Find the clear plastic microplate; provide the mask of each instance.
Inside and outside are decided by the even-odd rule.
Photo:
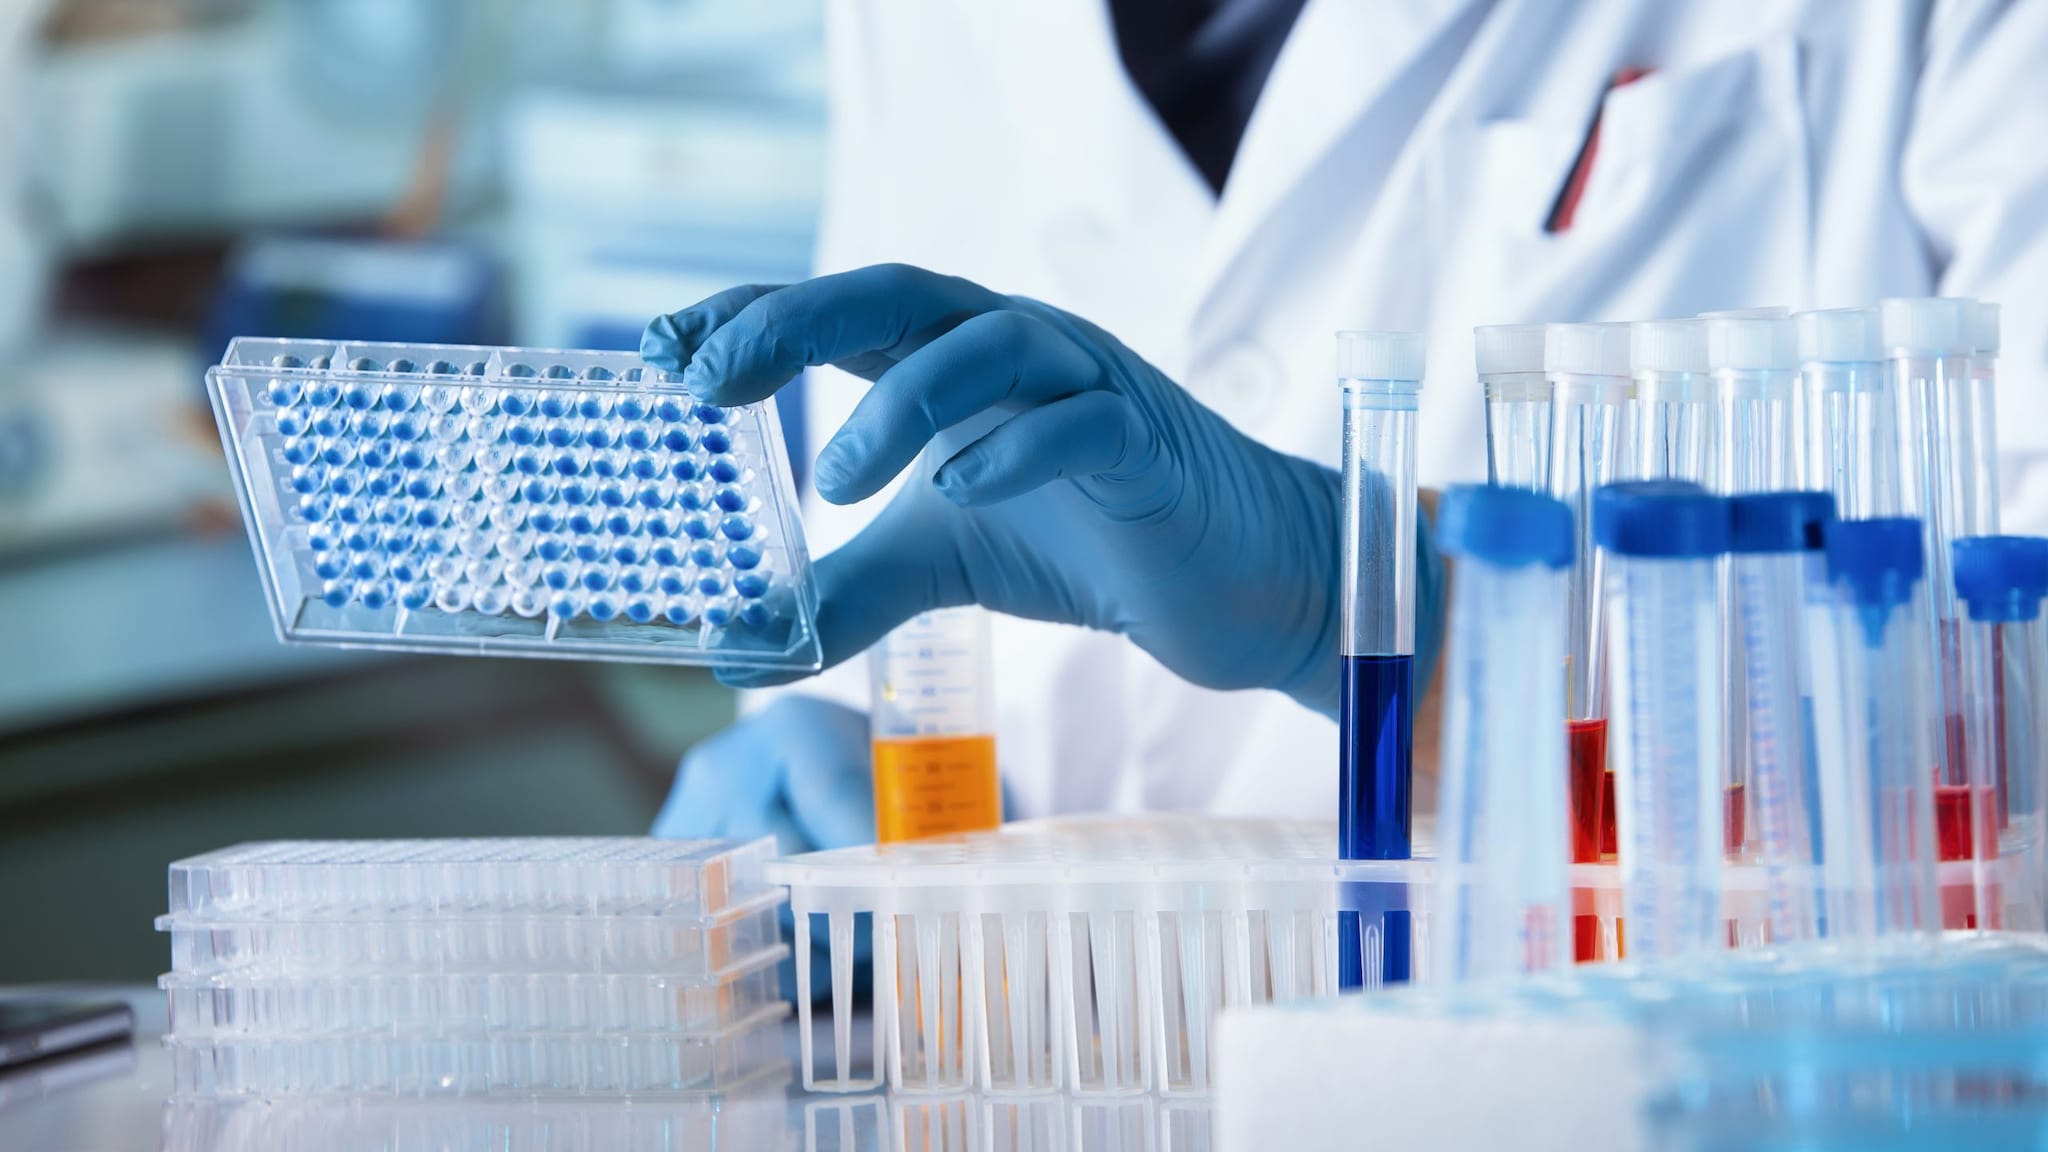
[[[1414,899],[1419,937],[1426,928],[1423,898],[1409,895],[1429,866],[1415,861],[1334,863],[1334,829],[1319,823],[1157,815],[1145,817],[1083,817],[1014,823],[992,832],[809,854],[769,864],[767,876],[792,887],[799,986],[808,987],[811,935],[821,919],[830,945],[833,1050],[828,1074],[819,1074],[812,1047],[809,1004],[800,1002],[805,1088],[857,1092],[878,1082],[854,1077],[851,1049],[856,930],[865,920],[874,938],[875,1074],[900,1091],[1032,1091],[1201,1093],[1207,1091],[1210,1018],[1222,1007],[1336,992],[1337,910],[1402,907]]]
[[[817,669],[822,659],[815,629],[816,596],[773,399],[729,410],[694,401],[674,374],[647,367],[632,353],[241,338],[209,373],[207,382],[281,640],[443,652]]]
[[[736,1088],[664,1098],[469,1098],[184,1096],[171,1098],[163,1112],[163,1152],[538,1152],[747,1152],[784,1147],[789,1108],[786,1093],[790,1069],[785,1062]]]
[[[158,985],[168,994],[170,1028],[180,1039],[330,1037],[371,1032],[716,1032],[780,1001],[777,965],[789,952],[780,944],[754,954],[713,983],[665,975],[603,975],[514,972],[421,975],[385,974],[318,978],[164,975]]]
[[[170,912],[156,922],[171,938],[173,975],[239,982],[377,975],[519,974],[660,975],[679,980],[715,982],[781,942],[777,916],[786,893],[760,875],[774,841],[668,841],[622,838],[413,841],[300,841],[244,845],[174,863],[170,871]]]
[[[175,862],[169,866],[169,916],[178,920],[382,919],[410,914],[442,917],[499,914],[656,914],[674,917],[710,917],[775,891],[761,871],[776,850],[772,837],[755,840],[537,837],[527,838],[272,841],[243,844]]]
[[[785,1063],[782,1033],[789,1005],[778,1002],[716,1034],[696,1036],[670,1032],[362,1033],[326,1037],[163,1039],[171,1054],[173,1091],[191,1095],[286,1094],[390,1094],[403,1096],[676,1093],[730,1088]]]

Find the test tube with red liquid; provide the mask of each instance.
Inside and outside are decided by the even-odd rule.
[[[1344,410],[1341,664],[1339,854],[1346,860],[1395,860],[1411,858],[1412,718],[1414,703],[1416,496],[1416,419],[1424,367],[1424,339],[1415,333],[1351,332],[1338,334],[1338,361]],[[1374,971],[1383,983],[1401,983],[1409,979],[1412,917],[1402,895],[1395,906],[1342,909],[1339,918],[1339,987],[1360,988]],[[1371,899],[1387,903],[1385,886],[1376,886]]]
[[[1951,573],[1951,548],[1957,538],[1998,534],[1993,400],[1988,377],[1972,378],[1981,317],[1973,300],[1917,298],[1880,301],[1881,335],[1890,363],[1898,410],[1901,513],[1922,521],[1929,609],[1928,641],[1939,726],[1931,763],[1939,807],[1951,810],[1940,826],[1967,825],[1969,804],[1965,670],[1970,660]]]
[[[2004,857],[2024,858],[2039,845],[2041,816],[2037,778],[2048,752],[2044,745],[2037,697],[2040,683],[2033,636],[2048,589],[2048,539],[2010,536],[1968,537],[1955,543],[1952,557],[1956,591],[1963,608],[1966,664],[1963,670],[1967,780],[1959,800],[1950,800],[1946,785],[1937,790],[1936,837],[1942,859],[1972,861],[1969,889],[1945,884],[1942,894],[1944,926],[1969,929],[2041,929],[2039,893],[2009,893],[1998,862]],[[2004,912],[2009,906],[2022,909],[2027,922],[2014,923]],[[2031,887],[2033,876],[2012,878]]]
[[[1545,328],[1545,369],[1552,386],[1548,493],[1573,511],[1574,561],[1567,580],[1566,717],[1572,822],[1571,859],[1583,863],[1611,859],[1618,846],[1614,820],[1614,779],[1609,762],[1605,653],[1601,604],[1602,559],[1593,537],[1592,500],[1597,488],[1624,475],[1629,461],[1630,330],[1627,324],[1552,324]],[[1603,938],[1596,915],[1582,914],[1574,917],[1574,955],[1579,961],[1617,958],[1620,940]]]

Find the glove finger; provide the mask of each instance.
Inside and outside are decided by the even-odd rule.
[[[749,284],[726,289],[678,312],[657,317],[644,330],[640,345],[641,358],[652,366],[670,371],[683,371],[705,340],[754,301],[783,287],[775,284]]]
[[[1085,350],[1049,323],[1021,312],[998,310],[971,317],[886,372],[862,398],[848,419],[819,453],[814,474],[819,494],[836,503],[851,503],[871,496],[912,462],[934,435],[992,407],[1028,407],[1096,387],[1103,376],[1099,365]]]
[[[944,524],[936,523],[920,500],[898,498],[852,540],[816,562],[814,570],[819,596],[817,623],[825,669],[860,654],[895,626],[922,612],[973,602],[952,535]],[[755,688],[790,682],[811,674],[767,669],[718,668],[718,679],[732,687]]]
[[[760,812],[772,804],[782,785],[783,766],[771,743],[775,734],[749,718],[742,720],[699,743],[685,756],[669,795],[655,821],[653,834],[660,837],[731,836],[736,823],[758,824]]]
[[[1154,430],[1124,395],[1096,390],[1069,396],[1017,415],[961,450],[937,469],[932,483],[943,496],[962,507],[982,506],[1019,496],[1056,480],[1110,474],[1127,477],[1141,474],[1162,456]]]
[[[880,352],[899,360],[971,316],[1003,307],[1004,298],[968,281],[904,265],[880,265],[817,278],[783,288],[756,299],[704,341],[687,367],[684,383],[695,395],[720,406],[749,403],[767,396],[806,367],[852,361]]]

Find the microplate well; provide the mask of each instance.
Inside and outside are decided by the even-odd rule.
[[[696,401],[672,374],[648,367],[632,353],[241,338],[208,374],[208,385],[279,634],[284,641],[442,652],[816,669],[822,660],[815,628],[816,597],[774,401],[725,409]]]

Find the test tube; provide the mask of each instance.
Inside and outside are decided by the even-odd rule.
[[[1781,492],[1735,496],[1730,499],[1731,597],[1740,637],[1739,649],[1745,693],[1747,763],[1757,827],[1756,862],[1764,874],[1767,924],[1773,944],[1808,939],[1819,935],[1821,908],[1816,896],[1819,802],[1816,763],[1812,756],[1809,671],[1805,617],[1813,589],[1825,586],[1824,531],[1834,517],[1834,501],[1826,492]],[[1735,794],[1729,793],[1723,821],[1732,826],[1746,818]]]
[[[1978,496],[1995,484],[1995,445],[1988,440],[1989,428],[1977,425],[1970,375],[1973,343],[1971,300],[1921,298],[1880,301],[1881,334],[1890,362],[1899,422],[1901,512],[1922,522],[1928,605],[1927,623],[1935,708],[1942,719],[1931,760],[1938,788],[1936,804],[1967,804],[1966,709],[1962,670],[1967,661],[1951,570],[1953,540],[1968,536],[1997,534],[1997,505],[1986,506]],[[1945,827],[1967,819],[1967,812],[1939,821]]]
[[[1607,485],[1597,491],[1594,514],[1598,543],[1607,556],[1606,605],[1615,632],[1609,651],[1616,697],[1612,716],[1624,911],[1629,959],[1653,962],[1721,948],[1725,938],[1720,917],[1720,872],[1722,857],[1722,710],[1717,568],[1730,543],[1729,501],[1682,481],[1645,481]]]
[[[1548,482],[1547,462],[1550,445],[1551,385],[1544,373],[1544,326],[1539,324],[1478,326],[1474,331],[1476,373],[1485,395],[1489,484],[1541,492]]]
[[[1787,317],[1791,311],[1785,304],[1754,307],[1705,311],[1698,314],[1701,320],[1726,319],[1778,319]]]
[[[1955,542],[1952,559],[1957,594],[1964,608],[1968,663],[1964,670],[1964,698],[1968,706],[1966,740],[1968,791],[1965,800],[1943,803],[1937,790],[1936,839],[1944,859],[1971,859],[1974,873],[1966,902],[1959,890],[1943,887],[1945,927],[2040,930],[2037,896],[2016,905],[2036,909],[2031,923],[2008,923],[2003,910],[2008,903],[1994,862],[2003,856],[2026,856],[2039,844],[2041,818],[2037,775],[2048,761],[2036,698],[2041,686],[2033,635],[2048,588],[2048,539],[2010,536],[1970,537]]]
[[[1630,478],[1646,480],[1681,480],[1714,488],[1718,414],[1712,379],[1708,372],[1706,322],[1702,320],[1641,321],[1630,325],[1630,357],[1635,389],[1632,411],[1635,458]]]
[[[1927,769],[1934,744],[1926,706],[1928,687],[1925,615],[1923,527],[1913,519],[1884,518],[1837,522],[1826,531],[1827,572],[1834,591],[1831,626],[1815,641],[1827,644],[1814,663],[1827,937],[1849,940],[1931,931],[1940,926],[1936,903],[1932,781]]]
[[[1002,818],[994,732],[994,702],[987,614],[976,607],[928,611],[899,626],[869,651],[873,775],[878,842],[887,843],[998,827]]]
[[[1898,448],[1894,402],[1886,370],[1877,309],[1845,308],[1800,313],[1795,316],[1802,373],[1803,474],[1800,481],[1807,489],[1830,491],[1842,518],[1862,519],[1897,515],[1899,508]]]
[[[1792,426],[1798,366],[1796,328],[1781,309],[1716,314],[1705,320],[1707,360],[1718,404],[1716,490],[1732,495],[1786,490],[1792,486],[1795,439]],[[1724,771],[1726,853],[1733,858],[1749,851],[1749,719],[1738,620],[1730,595],[1727,564],[1723,566],[1721,603],[1730,607],[1723,613],[1724,747],[1728,753]]]
[[[1338,335],[1338,362],[1345,417],[1343,456],[1344,502],[1339,787],[1339,848],[1344,860],[1410,859],[1416,516],[1416,417],[1424,369],[1424,340],[1415,333],[1347,332]],[[1385,912],[1379,935],[1383,979],[1390,984],[1408,979],[1411,918],[1404,908]],[[1366,934],[1360,911],[1340,914],[1340,986],[1354,989],[1364,983]]]
[[[1563,503],[1538,493],[1502,487],[1454,486],[1440,500],[1435,524],[1440,548],[1460,560],[1452,592],[1445,648],[1445,742],[1440,781],[1432,977],[1454,982],[1506,976],[1559,966],[1568,958],[1566,742],[1556,723],[1564,704],[1563,681],[1555,674],[1565,654],[1565,586],[1573,552],[1571,513]]]
[[[1548,493],[1565,503],[1574,516],[1574,561],[1567,584],[1566,718],[1568,739],[1568,772],[1572,819],[1572,860],[1596,863],[1616,853],[1614,777],[1609,764],[1605,650],[1601,604],[1602,559],[1593,536],[1592,499],[1597,488],[1625,475],[1629,464],[1630,330],[1627,324],[1554,324],[1545,329],[1545,367],[1553,388]],[[1619,942],[1601,940],[1597,916],[1586,914],[1574,918],[1574,954],[1580,961],[1616,957]]]

